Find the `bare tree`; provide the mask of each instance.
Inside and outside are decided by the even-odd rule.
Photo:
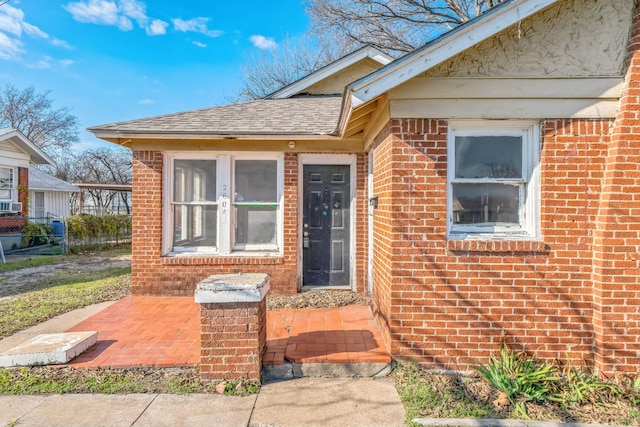
[[[246,65],[242,67],[243,86],[235,97],[230,101],[246,101],[265,97],[279,89],[314,71],[335,59],[341,53],[332,46],[318,39],[307,37],[297,39],[287,38],[274,49],[270,50],[264,50],[247,58]]]
[[[52,107],[52,101],[49,96],[51,92],[37,93],[33,86],[20,90],[8,83],[0,95],[0,127],[16,128],[41,149],[51,156],[68,151],[72,144],[78,142],[78,120],[67,107],[56,108]]]
[[[261,98],[287,85],[348,53],[364,45],[370,45],[394,57],[400,56],[417,48],[436,36],[468,21],[505,0],[305,0],[307,14],[311,17],[312,30],[297,43],[287,40],[276,49],[248,58],[242,70],[243,86],[232,101],[240,101]]]
[[[398,56],[416,49],[434,37],[458,26],[505,0],[306,0],[307,14],[311,17],[312,31],[320,37],[330,36],[346,45],[371,45],[393,56]]]
[[[89,149],[76,155],[68,156],[59,164],[56,176],[61,179],[71,182],[78,182],[90,184],[131,184],[132,166],[131,152],[126,149],[114,147],[115,148],[103,148]],[[86,202],[90,198],[90,204],[99,213],[109,212],[118,210],[122,213],[130,213],[130,193],[126,191],[111,190],[96,188],[88,188],[83,190],[83,197]],[[76,201],[72,200],[72,204],[77,208]]]

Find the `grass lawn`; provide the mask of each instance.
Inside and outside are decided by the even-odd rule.
[[[100,302],[120,299],[129,293],[130,268],[109,268],[88,273],[70,274],[59,273],[41,285],[41,289],[18,294],[0,300],[0,339],[64,313],[93,304]]]

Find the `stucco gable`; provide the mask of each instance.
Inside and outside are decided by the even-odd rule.
[[[623,72],[627,40],[634,7],[634,0],[601,1],[597,0],[563,0],[549,8],[521,21],[426,72],[425,76],[442,77],[570,77],[621,76]]]

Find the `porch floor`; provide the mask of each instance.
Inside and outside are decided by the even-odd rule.
[[[200,307],[192,297],[142,297],[127,297],[73,327],[68,331],[98,331],[98,342],[84,353],[71,361],[67,366],[95,369],[100,368],[185,367],[198,365],[200,357]],[[333,309],[279,309],[267,311],[267,346],[264,365],[282,365],[285,360],[298,363],[388,363],[392,360],[384,347],[369,307],[357,305]]]

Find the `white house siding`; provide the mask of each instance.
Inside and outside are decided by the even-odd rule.
[[[41,191],[44,195],[44,215],[62,218],[68,217],[70,214],[70,197],[71,193],[67,192],[53,191]],[[35,197],[34,193],[40,191],[37,190],[29,192],[29,216],[35,218],[40,216],[35,209],[35,203],[33,203]]]
[[[23,167],[28,168],[30,161],[29,155],[20,150],[12,143],[6,140],[0,142],[0,166]]]

